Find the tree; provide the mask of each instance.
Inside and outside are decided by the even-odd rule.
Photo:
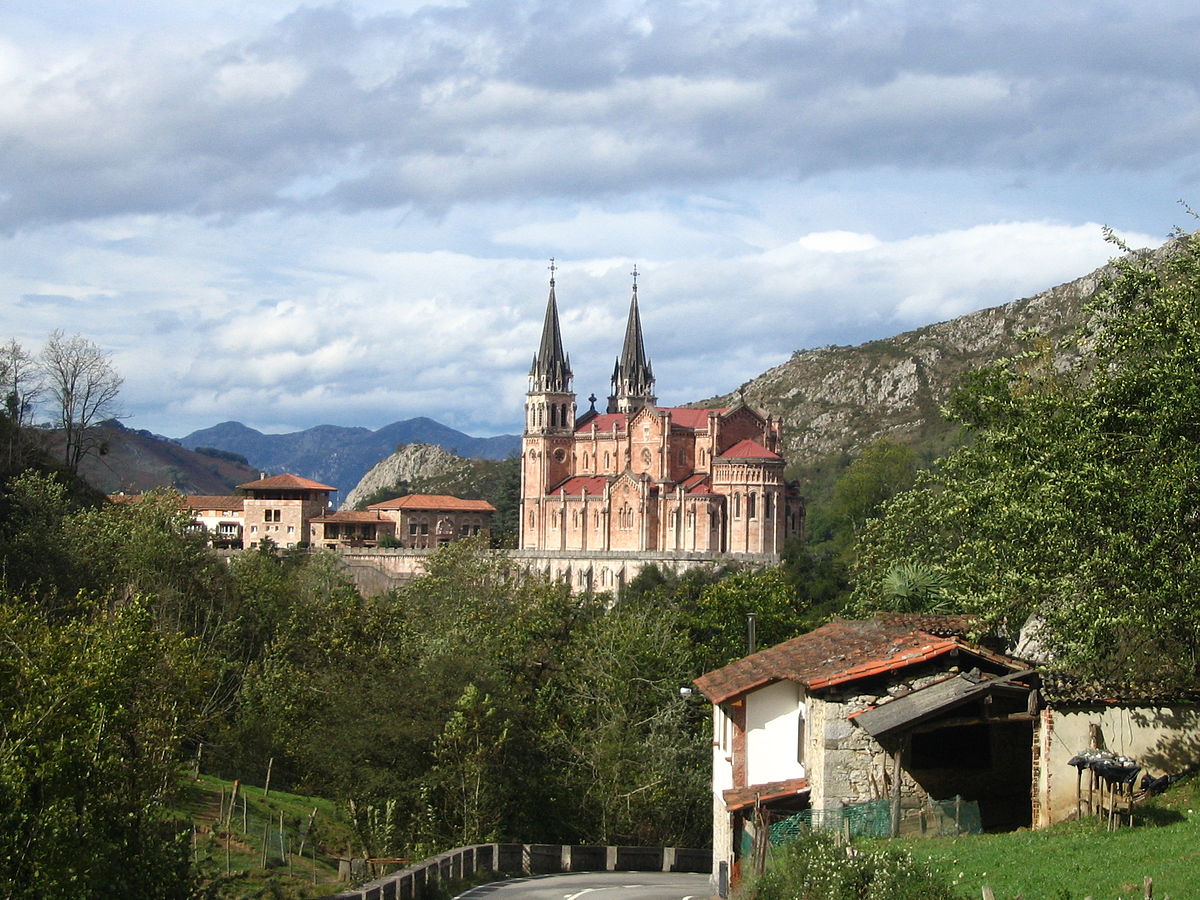
[[[920,478],[915,488],[885,504],[882,516],[867,524],[860,545],[855,600],[864,611],[887,605],[885,579],[903,563],[920,563],[944,585],[926,599],[956,605],[1015,637],[1024,626],[1057,664],[1094,677],[1151,677],[1193,682],[1200,674],[1200,542],[1200,355],[1200,236],[1179,234],[1162,255],[1128,255],[1114,262],[1115,273],[1090,309],[1090,325],[1075,338],[1081,364],[1065,374],[1056,370],[1047,348],[1035,345],[1029,352],[972,374],[954,395],[948,411],[967,427],[973,440]]]
[[[33,409],[42,391],[39,367],[36,358],[26,351],[14,338],[0,347],[0,396],[3,402],[0,417],[3,421],[4,463],[5,470],[10,472],[15,469],[22,444],[22,432],[30,423]]]
[[[118,413],[116,402],[123,380],[113,367],[109,355],[92,342],[79,335],[66,336],[59,329],[51,334],[41,354],[41,364],[47,392],[53,402],[53,413],[64,439],[64,461],[70,471],[77,472],[81,459],[96,445],[90,430],[95,424]]]

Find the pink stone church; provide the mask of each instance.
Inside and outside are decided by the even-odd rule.
[[[529,376],[523,443],[520,550],[598,553],[610,552],[777,556],[787,538],[799,535],[803,526],[803,501],[785,480],[780,421],[740,402],[728,408],[701,409],[657,406],[654,378],[645,350],[639,313],[636,273],[623,347],[616,360],[606,412],[597,411],[593,394],[590,408],[578,416],[569,358],[564,352],[552,274],[542,337]]]

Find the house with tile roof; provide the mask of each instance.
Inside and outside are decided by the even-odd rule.
[[[243,547],[256,548],[266,539],[281,548],[292,548],[309,540],[311,521],[325,515],[332,506],[332,497],[337,488],[293,474],[281,474],[238,485],[238,489],[244,493],[243,508]]]
[[[487,501],[461,498],[451,495],[410,494],[369,506],[367,511],[389,522],[399,547],[406,549],[431,549],[467,537],[477,537],[489,542],[495,507]]]
[[[240,548],[242,544],[243,521],[244,515],[243,506],[244,498],[236,495],[186,495],[182,497],[183,506],[194,516],[194,526],[197,531],[202,531],[212,545],[218,548]]]
[[[965,622],[959,618],[925,616],[920,618],[892,617],[861,621],[837,619],[803,635],[735,661],[696,680],[697,687],[713,704],[713,818],[714,880],[736,878],[754,833],[803,809],[831,810],[875,800],[892,801],[898,813],[904,808],[920,808],[926,800],[961,797],[978,803],[985,827],[1030,825],[1035,709],[1032,671],[1026,664],[966,638]]]
[[[541,341],[530,370],[523,444],[519,551],[597,557],[605,555],[688,554],[695,557],[741,556],[776,560],[785,540],[802,532],[804,504],[795,489],[784,480],[781,421],[739,402],[731,407],[704,409],[659,406],[654,391],[655,381],[643,342],[635,272],[624,344],[614,366],[607,408],[599,412],[592,394],[589,408],[578,416],[569,358],[564,352],[552,273]],[[598,589],[617,587],[603,582],[604,566]]]

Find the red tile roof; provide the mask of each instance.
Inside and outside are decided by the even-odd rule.
[[[957,649],[1004,668],[1018,669],[1021,665],[1008,658],[954,638],[940,638],[928,632],[877,619],[862,621],[836,620],[805,634],[738,660],[722,668],[705,674],[694,682],[713,703],[720,703],[751,690],[782,679],[797,682],[812,691],[886,673],[931,660]]]
[[[765,783],[744,787],[728,789],[722,792],[722,797],[725,802],[727,811],[732,812],[753,806],[757,802],[768,802],[808,792],[810,787],[807,779],[802,777],[773,782]]]
[[[208,495],[185,495],[182,499],[182,504],[186,509],[195,510],[205,510],[209,509],[220,510],[242,510],[245,498],[238,496]]]
[[[589,495],[598,495],[603,493],[607,480],[607,476],[575,476],[567,479],[550,491],[548,495],[557,496],[564,491],[569,496],[581,495],[585,489]]]
[[[623,413],[602,413],[588,419],[576,429],[576,433],[586,434],[591,432],[593,425],[600,432],[606,432],[611,433],[614,427],[621,433],[627,429],[627,415]]]
[[[700,409],[675,407],[676,408],[664,408],[664,411],[669,413],[672,426],[694,430],[707,429],[709,414],[714,412],[720,414],[727,412],[727,408]]]
[[[496,508],[487,501],[464,499],[449,495],[410,494],[379,503],[370,505],[369,510],[407,509],[420,510],[494,512]]]
[[[719,459],[762,459],[781,460],[782,458],[754,440],[744,439],[731,447],[717,457]]]
[[[709,494],[713,493],[711,488],[708,473],[696,473],[686,478],[682,483],[686,493],[693,494]]]
[[[238,485],[238,489],[252,490],[295,489],[334,492],[336,488],[316,481],[292,474],[281,474]]]

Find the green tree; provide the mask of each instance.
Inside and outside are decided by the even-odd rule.
[[[949,411],[968,427],[973,441],[886,505],[882,517],[867,524],[861,544],[856,599],[864,611],[885,604],[884,579],[901,563],[921,563],[940,576],[957,607],[978,613],[1013,636],[1025,625],[1042,649],[1064,666],[1099,677],[1164,677],[1192,681],[1200,672],[1200,610],[1193,601],[1200,583],[1197,535],[1200,524],[1200,344],[1200,236],[1180,234],[1162,257],[1132,254],[1114,261],[1116,273],[1093,304],[1090,326],[1076,340],[1082,364],[1060,375],[1045,346],[971,375],[954,397]]]
[[[0,894],[15,898],[86,896],[183,897],[189,893],[188,844],[166,816],[178,781],[179,751],[205,690],[202,668],[191,643],[156,630],[150,603],[139,597],[114,607],[92,605],[68,622],[54,621],[44,610],[17,597],[0,597]]]

